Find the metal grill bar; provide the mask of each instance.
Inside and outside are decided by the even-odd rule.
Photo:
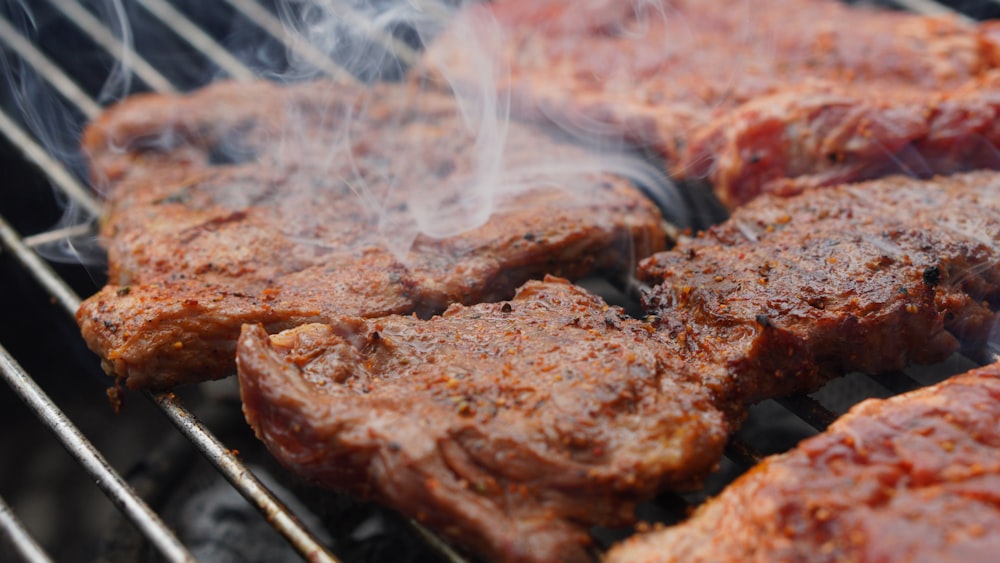
[[[383,30],[375,27],[370,21],[353,10],[344,3],[331,0],[318,0],[324,7],[334,13],[346,23],[369,38],[374,40],[399,59],[411,67],[418,59],[418,53],[407,45]],[[440,17],[447,17],[443,13]]]
[[[172,393],[147,393],[175,425],[220,471],[245,497],[257,506],[272,525],[276,529],[309,561],[334,563],[338,561],[291,513],[236,457],[231,451],[226,448],[189,412],[183,408]]]
[[[257,506],[289,541],[310,560],[336,561],[242,464],[169,393],[146,394],[245,497]],[[252,79],[254,73],[164,0],[139,0],[140,4],[236,80]],[[72,0],[48,0],[70,18],[99,45],[118,59],[127,58],[130,68],[155,91],[174,92],[174,87],[132,50],[120,42],[92,16]],[[100,212],[100,206],[70,173],[36,143],[4,113],[0,112],[0,130],[61,189],[95,216]],[[79,298],[27,245],[41,245],[55,235],[45,233],[23,240],[0,218],[0,239],[71,316],[79,303]],[[0,37],[37,70],[68,100],[76,104],[87,117],[92,118],[100,111],[99,106],[56,66],[51,63],[5,20],[0,17]],[[250,20],[298,53],[324,73],[341,80],[356,79],[298,36],[288,34],[277,19],[253,0],[225,0]],[[817,429],[824,428],[836,416],[806,396],[778,402]],[[411,64],[417,55],[408,46],[379,30],[360,28],[402,61]],[[745,442],[734,440],[727,446],[726,455],[737,463],[748,467],[760,461],[761,455]],[[943,5],[927,0],[896,0],[897,4],[919,13],[932,14],[956,13]],[[464,561],[449,546],[417,523],[412,522],[416,530],[449,561]],[[885,385],[895,392],[921,385],[904,374],[891,374]],[[11,372],[33,384],[31,378],[18,367],[8,367],[9,354],[0,346],[0,366],[9,381]],[[9,529],[4,520],[9,511],[0,498],[0,524]],[[189,557],[184,547],[178,543],[182,555]],[[138,68],[147,65],[152,73]],[[81,444],[89,445],[80,435]]]
[[[336,559],[246,467],[186,410],[176,400],[172,394],[147,394],[165,412],[170,420],[178,427],[239,491],[249,501],[255,505],[281,534],[309,561],[336,561]],[[80,303],[79,297],[34,253],[29,249],[5,223],[0,223],[4,242],[12,248],[21,262],[58,301],[69,315],[73,316]],[[41,169],[48,174],[50,170],[57,172],[49,177],[55,185],[69,194],[87,201],[95,216],[99,215],[100,207],[63,167],[21,131],[20,139],[48,162]],[[450,546],[414,520],[408,520],[411,527],[446,559],[455,562],[465,561]],[[33,46],[26,43],[25,50],[34,59],[48,63],[41,69],[45,78],[51,82],[52,78],[44,69],[59,69]],[[80,104],[98,106],[88,95],[81,91],[71,100]],[[38,236],[31,242],[38,245],[51,238],[47,236]],[[112,49],[110,53],[119,58],[122,51]],[[164,16],[171,16],[171,8],[161,11]],[[204,47],[206,42],[191,43],[198,48]],[[144,60],[136,54],[136,60]],[[145,3],[154,0],[139,0]],[[175,89],[168,83],[171,92]],[[0,117],[7,118],[1,111]]]
[[[89,223],[59,228],[23,238],[24,245],[30,248],[36,248],[43,245],[65,240],[69,238],[86,235],[92,233],[92,227]]]
[[[59,93],[78,107],[88,119],[94,119],[101,111],[100,106],[57,66],[48,59],[41,51],[36,48],[4,18],[0,16],[0,39],[14,50],[30,65],[40,72]]]
[[[335,558],[248,469],[244,466],[191,414],[178,403],[172,394],[147,394],[164,411],[168,417],[220,471],[244,497],[257,507],[283,536],[310,561],[336,562]],[[14,256],[58,302],[67,314],[73,317],[81,301],[71,289],[52,269],[24,244],[10,226],[0,217],[0,243],[13,252]],[[94,449],[78,432],[73,438],[82,440],[73,447]],[[160,525],[170,533],[168,528],[157,519]],[[111,494],[121,494],[120,490],[113,490]],[[125,484],[127,493],[133,494]],[[117,504],[119,499],[111,497]],[[144,526],[143,531],[149,533]]]
[[[467,559],[461,555],[446,542],[433,532],[429,530],[417,521],[412,519],[407,519],[407,522],[410,526],[424,541],[428,545],[433,548],[447,561],[451,563],[468,563]]]
[[[764,456],[750,445],[736,438],[731,438],[725,447],[725,456],[735,463],[746,468],[752,467],[761,461]]]
[[[876,382],[884,387],[894,394],[901,394],[915,390],[923,386],[922,384],[905,373],[899,371],[895,371],[882,374],[875,378],[873,378]]]
[[[0,371],[7,383],[16,393],[57,436],[70,454],[96,478],[96,483],[108,497],[150,540],[169,561],[182,562],[194,561],[194,557],[157,515],[135,493],[106,460],[13,358],[0,344]]]
[[[255,73],[233,56],[183,14],[165,0],[137,0],[138,3],[172,29],[182,38],[207,56],[227,74],[232,78],[239,81],[249,81],[256,78]]]
[[[790,411],[815,429],[821,432],[836,420],[837,415],[826,408],[816,400],[806,395],[798,395],[794,396],[776,399],[781,406]]]
[[[305,40],[300,35],[291,32],[274,16],[253,0],[224,0],[277,40],[281,41],[310,64],[332,78],[346,82],[357,82],[356,77],[346,70],[337,65],[324,53]]]
[[[69,197],[76,203],[82,207],[93,217],[99,216],[101,212],[101,205],[78,180],[14,121],[4,111],[0,110],[0,130],[22,153],[24,157],[42,171]],[[0,22],[5,21],[0,17]]]
[[[47,263],[25,245],[13,228],[0,216],[0,248],[4,248],[12,252],[14,257],[24,268],[30,272],[62,309],[72,317],[79,306],[81,300],[66,283],[52,269]]]
[[[92,39],[96,43],[109,53],[121,60],[125,69],[132,72],[151,88],[159,92],[172,92],[176,90],[163,75],[145,60],[137,55],[130,45],[121,41],[111,33],[105,25],[74,0],[47,0],[53,5]]]
[[[972,23],[974,20],[947,6],[933,0],[891,0],[891,3],[911,12],[927,15],[936,16],[952,16],[966,23]]]
[[[0,497],[0,533],[6,536],[17,553],[26,561],[30,563],[51,563],[51,559],[28,532],[4,500]]]

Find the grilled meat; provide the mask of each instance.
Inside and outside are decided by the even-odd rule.
[[[586,561],[589,525],[629,522],[636,502],[665,487],[682,488],[696,484],[719,461],[731,424],[713,404],[696,368],[685,361],[645,325],[580,288],[551,277],[544,282],[528,282],[510,302],[455,307],[428,321],[402,315],[369,320],[342,316],[327,324],[310,324],[269,337],[261,326],[245,326],[238,348],[239,377],[246,418],[274,455],[294,472],[320,484],[372,497],[432,526],[491,559],[531,561]]]
[[[775,93],[749,101],[716,118],[688,138],[684,159],[676,169],[678,175],[690,179],[707,177],[721,199],[731,208],[765,193],[791,195],[811,188],[882,177],[896,173],[922,177],[979,169],[1000,169],[1000,131],[995,124],[1000,111],[1000,70],[992,70],[954,89],[930,89],[921,85],[901,85],[812,83],[785,87]]]
[[[833,0],[751,0],[739,2],[692,0],[631,1],[506,0],[470,7],[431,46],[424,66],[426,75],[449,74],[452,79],[482,76],[485,63],[492,60],[498,68],[498,88],[511,94],[515,108],[524,115],[550,120],[587,135],[618,135],[662,153],[673,176],[690,180],[709,179],[722,201],[732,208],[764,192],[795,193],[803,188],[871,178],[894,172],[925,175],[1000,166],[995,147],[1000,141],[1000,130],[996,127],[1000,87],[1000,28],[993,24],[974,25],[948,19],[848,6]],[[485,53],[458,46],[469,28],[485,39]]]
[[[809,561],[813,562],[988,561],[1000,554],[1000,431],[1000,365],[994,364],[953,378],[940,384],[886,400],[869,400],[858,405],[825,432],[800,444],[794,451],[768,459],[735,482],[682,525],[634,537],[609,551],[606,562],[736,562]]]
[[[395,313],[434,314],[454,302],[471,303],[509,298],[522,282],[549,273],[576,278],[600,270],[630,271],[635,259],[664,248],[666,237],[659,211],[623,177],[594,172],[571,173],[565,164],[595,162],[595,155],[521,124],[509,124],[494,152],[483,147],[484,137],[465,127],[454,102],[445,96],[387,83],[370,89],[321,83],[284,87],[262,82],[253,84],[218,84],[188,96],[140,95],[108,111],[85,131],[84,144],[96,183],[105,190],[109,208],[102,232],[108,244],[110,284],[83,304],[76,316],[88,345],[104,359],[107,370],[126,380],[127,386],[160,388],[232,374],[236,342],[242,323],[262,323],[271,331],[347,315],[374,317]]]
[[[657,285],[644,296],[644,306],[659,328],[681,343],[691,361],[721,363],[710,384],[731,403],[740,404],[783,394],[814,389],[832,377],[854,370],[874,373],[901,368],[913,362],[928,363],[942,360],[963,344],[975,348],[988,340],[1000,299],[1000,173],[980,172],[923,181],[897,177],[809,192],[792,198],[763,197],[736,211],[729,220],[644,261],[639,268],[639,278]]]

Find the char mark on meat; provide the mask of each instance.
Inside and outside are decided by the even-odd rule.
[[[815,389],[827,380],[853,370],[876,372],[943,359],[959,346],[959,336],[974,346],[989,337],[1000,289],[995,234],[1000,232],[1000,173],[985,172],[927,181],[896,177],[866,184],[847,185],[789,198],[767,196],[737,211],[730,220],[641,263],[640,276],[658,285],[644,298],[651,322],[630,319],[583,290],[556,280],[528,283],[511,302],[454,308],[430,320],[395,316],[379,319],[342,318],[333,323],[310,325],[271,336],[260,327],[245,329],[238,351],[241,384],[248,420],[275,455],[295,472],[321,484],[372,496],[497,559],[547,560],[560,555],[583,557],[588,525],[626,522],[636,503],[666,489],[678,490],[699,480],[720,458],[725,437],[744,418],[748,405],[762,399]]]
[[[1000,425],[1000,365],[994,364],[955,377],[940,384],[886,400],[869,400],[859,404],[823,433],[807,440],[790,452],[767,459],[702,507],[686,522],[675,527],[633,537],[609,551],[607,563],[663,563],[809,561],[820,563],[848,561],[986,561],[1000,553]]]
[[[432,81],[444,71],[451,81],[480,76],[483,58],[457,44],[467,35],[456,32],[468,26],[498,25],[502,34],[490,55],[509,78],[498,86],[511,94],[519,115],[555,122],[569,130],[620,137],[661,154],[674,178],[697,181],[707,179],[723,202],[732,209],[763,193],[793,194],[804,189],[903,173],[922,175],[999,167],[1000,128],[995,127],[1000,85],[1000,26],[854,6],[830,0],[790,0],[630,2],[603,0],[583,4],[569,0],[506,0],[470,6],[430,48],[421,66]]]
[[[522,282],[551,274],[575,278],[599,271],[628,275],[636,260],[664,248],[667,237],[659,210],[622,176],[600,173],[548,174],[540,165],[594,160],[594,154],[528,126],[510,123],[499,176],[482,181],[497,181],[489,220],[447,237],[419,236],[395,250],[390,241],[417,229],[409,207],[434,201],[444,208],[477,186],[476,144],[450,96],[418,91],[408,85],[382,84],[369,89],[321,82],[284,87],[260,81],[252,84],[221,83],[184,96],[140,95],[111,109],[89,127],[83,139],[95,183],[103,189],[109,208],[101,233],[108,246],[110,284],[85,302],[76,315],[87,343],[104,360],[107,371],[125,379],[127,386],[161,388],[233,374],[235,343],[242,323],[262,323],[272,331],[346,315],[376,317],[393,313],[431,315],[456,302],[471,303],[509,298]]]
[[[659,327],[682,345],[691,359],[704,363],[720,362],[714,385],[736,405],[789,393],[814,390],[828,379],[854,370],[875,373],[900,369],[911,364],[941,361],[962,346],[973,350],[989,341],[1000,299],[1000,175],[991,171],[923,181],[898,177],[816,191],[791,198],[764,197],[736,211],[729,220],[642,262],[638,276],[655,287],[644,296],[644,305]]]
[[[631,521],[636,503],[665,488],[686,489],[696,485],[719,461],[731,424],[714,404],[699,376],[648,326],[580,288],[550,277],[546,282],[528,282],[510,302],[453,307],[429,321],[395,315],[380,319],[340,318],[331,324],[309,324],[269,337],[260,326],[245,327],[238,348],[239,374],[246,418],[276,457],[296,473],[319,484],[374,498],[436,528],[491,559],[517,561],[587,561],[588,528],[595,524],[618,525]]]

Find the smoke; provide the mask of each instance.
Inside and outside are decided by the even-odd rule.
[[[507,152],[510,99],[499,87],[507,70],[497,63],[495,55],[501,45],[500,28],[493,22],[454,29],[466,49],[465,60],[474,61],[475,76],[463,75],[460,80],[452,80],[448,69],[441,69],[455,103],[455,114],[441,117],[459,124],[461,130],[449,133],[467,140],[467,146],[459,147],[453,163],[426,163],[449,170],[472,170],[459,181],[448,181],[449,173],[442,173],[442,183],[429,190],[416,189],[404,176],[387,173],[373,180],[355,170],[345,180],[373,218],[381,239],[402,260],[418,235],[441,239],[479,227],[490,219],[498,196],[525,187],[511,172]],[[280,4],[278,15],[291,36],[301,37],[360,82],[407,80],[407,70],[419,60],[419,49],[443,31],[462,4],[437,0],[403,1],[295,0]],[[410,127],[401,122],[398,127],[379,127],[380,146],[399,148],[399,158],[419,158],[425,144],[439,142],[426,136],[428,128]],[[281,75],[271,72],[269,78],[287,81],[301,81],[316,78],[322,72],[308,52],[289,50],[287,71]],[[415,106],[418,111],[436,112],[435,99],[425,99],[411,89],[403,89],[390,103]],[[344,136],[330,148],[329,159],[353,161],[352,127],[345,127]],[[351,116],[353,122],[366,122],[365,114]],[[399,206],[409,211],[404,215],[388,211]]]
[[[62,42],[48,30],[70,26],[64,0],[41,3],[16,2],[9,19],[64,68],[82,60],[88,64],[66,69],[69,79],[83,87],[100,107],[109,105],[136,92],[166,89],[139,67],[147,63],[169,81],[169,88],[184,91],[234,75],[234,71],[210,51],[221,50],[255,78],[296,84],[326,77],[342,83],[415,82],[413,65],[434,69],[435,88],[443,87],[452,94],[462,130],[454,133],[463,140],[460,178],[427,190],[418,190],[400,174],[387,172],[381,177],[362,177],[356,166],[351,123],[364,123],[366,104],[358,104],[359,113],[349,116],[345,129],[329,136],[324,156],[330,160],[331,180],[347,183],[381,238],[401,258],[418,237],[444,238],[484,225],[494,213],[499,198],[541,185],[571,188],[581,177],[601,173],[621,175],[648,189],[662,209],[679,211],[669,218],[685,225],[684,202],[660,168],[625,148],[625,142],[605,136],[595,140],[594,132],[578,123],[565,127],[571,135],[596,141],[593,157],[569,159],[522,146],[511,147],[511,74],[498,55],[506,44],[503,30],[486,10],[466,10],[468,2],[451,0],[283,0],[262,17],[241,0],[205,4],[186,0],[175,2],[176,9],[201,28],[216,45],[196,45],[163,23],[147,1],[95,0],[87,12],[106,27],[118,44],[100,47],[74,27],[72,35],[85,38]],[[84,183],[89,173],[78,146],[82,129],[95,113],[55,92],[35,66],[15,57],[6,57],[1,68],[22,121],[41,144]],[[57,226],[73,234],[38,247],[48,259],[95,264],[104,256],[94,235],[95,216],[65,197],[65,214]],[[463,48],[461,69],[424,56],[421,50],[446,30]],[[386,139],[386,144],[400,150],[433,142],[401,122],[397,139]],[[278,159],[296,146],[296,116],[288,115],[288,126],[272,144]],[[643,0],[628,9],[663,16],[660,2]],[[167,142],[173,131],[164,131],[160,141]],[[458,11],[467,15],[456,25]]]
[[[6,30],[14,49],[0,54],[0,80],[2,84],[2,105],[16,126],[24,130],[52,161],[37,164],[58,176],[57,182],[82,184],[86,167],[77,145],[83,122],[97,112],[98,106],[68,78],[55,74],[45,66],[46,42],[54,20],[52,13],[37,13],[34,4],[17,1],[5,6],[4,14]],[[40,254],[52,260],[73,263],[94,264],[102,259],[103,253],[96,243],[92,227],[96,219],[92,208],[69,196],[66,190],[57,189],[53,192],[64,213],[52,228],[53,232],[32,237]],[[102,90],[110,96],[115,87],[121,88],[121,73],[112,69]],[[66,170],[64,174],[51,169],[60,166]]]
[[[278,14],[289,37],[303,37],[311,48],[322,53],[359,81],[419,81],[419,76],[433,76],[434,89],[443,87],[452,96],[461,130],[449,133],[468,141],[456,149],[453,163],[425,163],[465,171],[457,182],[446,179],[432,189],[418,190],[404,177],[387,172],[374,179],[355,170],[345,175],[341,166],[331,165],[331,176],[346,182],[373,219],[382,241],[403,261],[417,236],[444,238],[478,228],[489,220],[502,196],[541,186],[569,188],[588,175],[611,173],[628,177],[651,192],[661,207],[679,211],[669,218],[685,221],[683,201],[663,172],[643,158],[624,149],[624,142],[601,139],[590,158],[566,157],[541,148],[532,155],[524,139],[511,140],[509,127],[512,117],[509,62],[501,56],[508,42],[503,29],[487,10],[468,10],[470,2],[433,0],[383,1],[333,0],[293,0],[280,4]],[[267,71],[267,78],[293,82],[310,80],[332,72],[320,68],[309,50],[289,49],[285,72]],[[401,126],[384,130],[380,146],[400,148],[402,158],[418,158],[426,144],[440,141],[424,136],[426,129]],[[354,162],[352,128],[348,126],[327,151],[330,161]],[[450,56],[436,59],[434,52],[421,53],[421,49],[447,31],[449,45],[461,45],[460,64],[454,65]],[[435,103],[416,96],[396,102],[417,107]],[[351,116],[351,121],[365,122],[365,103],[361,113]],[[576,128],[571,135],[592,139],[587,131]],[[408,210],[404,215],[390,211],[399,207]],[[412,92],[405,90],[399,96],[411,96]]]

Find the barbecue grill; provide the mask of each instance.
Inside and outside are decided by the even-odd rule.
[[[0,66],[9,82],[20,85],[0,92],[0,162],[8,180],[0,206],[0,307],[4,312],[0,330],[0,415],[6,427],[0,446],[0,560],[12,555],[28,561],[149,558],[183,562],[215,552],[201,550],[205,541],[223,544],[212,549],[254,546],[258,534],[285,538],[277,547],[253,547],[261,561],[295,551],[307,560],[415,560],[466,561],[465,556],[418,524],[373,506],[301,486],[273,466],[242,420],[231,379],[167,393],[127,393],[124,411],[115,416],[100,390],[108,383],[71,320],[81,296],[93,293],[103,281],[102,266],[92,260],[94,224],[101,207],[82,179],[86,173],[74,152],[80,127],[123,91],[187,91],[221,77],[244,81],[297,65],[342,82],[394,79],[414,60],[421,45],[411,29],[377,30],[356,12],[339,10],[345,34],[384,55],[380,67],[355,68],[350,60],[339,60],[282,25],[278,15],[295,3],[231,0],[206,6],[192,0],[142,0],[120,7],[129,24],[125,26],[106,8],[117,1],[47,0],[32,4],[30,13],[16,1],[0,11]],[[787,449],[803,437],[823,429],[851,404],[865,397],[903,393],[991,359],[986,351],[979,358],[955,357],[943,364],[879,376],[878,382],[857,374],[837,380],[816,394],[766,402],[754,408],[746,427],[730,442],[723,467],[702,494],[664,495],[639,509],[641,521],[673,522],[766,454]],[[1000,17],[1000,2],[986,0],[940,3],[929,0],[898,0],[893,7],[931,14],[956,12],[968,18]],[[594,530],[598,545],[605,546],[632,530]],[[67,116],[54,127],[36,119],[48,111]],[[253,559],[253,553],[236,551],[215,560]],[[68,203],[78,212],[74,220],[59,222]],[[210,537],[241,527],[241,539]],[[142,31],[123,38],[123,29]],[[250,518],[253,506],[264,518]],[[210,485],[189,485],[192,478]],[[218,520],[202,519],[218,511]]]

